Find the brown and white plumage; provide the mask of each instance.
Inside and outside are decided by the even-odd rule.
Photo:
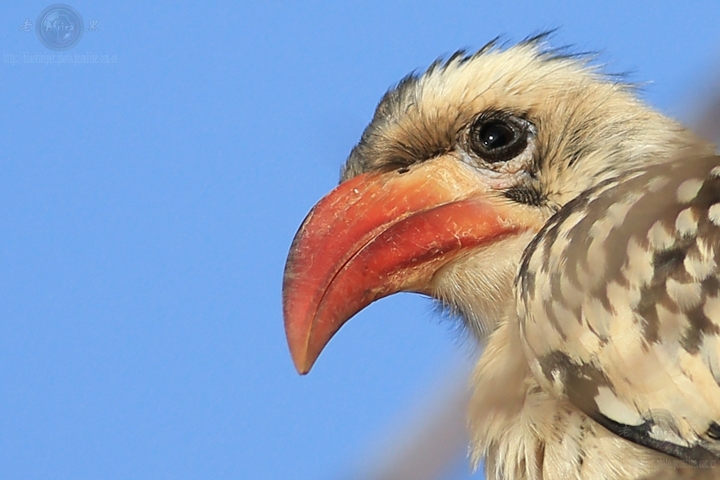
[[[491,44],[474,55],[459,54],[419,75],[408,77],[386,95],[344,168],[342,184],[315,207],[297,234],[288,261],[284,286],[286,329],[295,364],[304,374],[339,327],[369,302],[401,290],[430,294],[459,314],[485,347],[473,379],[470,425],[475,462],[485,457],[487,478],[691,478],[720,478],[720,470],[705,468],[720,460],[720,288],[717,250],[720,246],[720,158],[713,156],[713,147],[637,100],[628,87],[604,77],[581,60],[544,50],[538,37],[503,51]]]

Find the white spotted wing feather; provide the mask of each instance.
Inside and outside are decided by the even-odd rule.
[[[546,389],[569,401],[606,428],[631,441],[697,465],[720,460],[720,188],[720,157],[692,157],[626,174],[598,185],[565,206],[551,219],[526,250],[517,285],[521,337],[535,377]]]

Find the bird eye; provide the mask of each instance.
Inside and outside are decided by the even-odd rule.
[[[486,161],[492,163],[509,161],[523,151],[527,145],[528,130],[526,121],[515,117],[500,118],[496,117],[481,117],[470,127],[469,136],[469,146],[473,152]]]
[[[483,124],[478,133],[479,140],[482,142],[484,148],[488,150],[494,150],[505,147],[513,142],[516,133],[507,125],[498,121],[494,121]]]

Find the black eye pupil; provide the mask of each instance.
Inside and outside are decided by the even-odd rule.
[[[480,139],[484,146],[489,150],[501,148],[510,144],[514,139],[515,134],[511,128],[505,124],[498,122],[489,122],[481,127],[479,134]]]
[[[527,120],[510,114],[492,113],[479,116],[468,129],[467,146],[478,158],[487,163],[507,162],[523,152],[527,146],[532,126]]]

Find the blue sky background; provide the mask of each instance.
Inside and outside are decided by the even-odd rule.
[[[308,209],[337,183],[340,167],[386,89],[404,75],[462,47],[477,48],[499,34],[511,43],[544,29],[560,27],[551,44],[597,53],[609,72],[629,72],[631,81],[647,82],[642,97],[665,112],[688,119],[720,57],[720,1],[504,2],[500,1],[230,2],[70,2],[86,20],[97,19],[98,32],[85,32],[80,44],[66,54],[114,55],[117,63],[72,65],[24,63],[23,54],[52,54],[34,35],[18,29],[27,17],[32,23],[49,2],[7,0],[0,7],[0,312],[0,477],[30,479],[333,479],[366,461],[377,440],[403,424],[431,392],[449,384],[472,354],[450,322],[436,319],[429,301],[405,294],[386,299],[364,311],[335,338],[309,376],[300,378],[293,370],[282,329],[280,290],[284,260],[292,237]]]

